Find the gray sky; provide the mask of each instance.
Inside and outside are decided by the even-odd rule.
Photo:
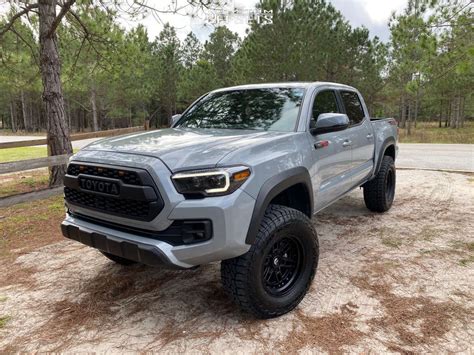
[[[406,5],[408,0],[328,0],[338,9],[353,26],[361,26],[363,25],[369,29],[371,36],[377,36],[383,41],[388,41],[389,37],[389,32],[387,24],[391,14],[394,11],[401,12]],[[213,30],[213,26],[209,21],[209,13],[197,13],[188,8],[179,12],[182,14],[189,12],[194,12],[194,17],[175,14],[161,14],[158,16],[151,13],[143,19],[128,20],[123,18],[119,21],[128,29],[134,27],[139,23],[145,25],[148,31],[150,39],[154,39],[159,33],[163,27],[164,23],[168,22],[177,29],[178,36],[182,39],[192,30],[201,41],[205,41]],[[238,15],[233,16],[224,24],[243,38],[247,29],[246,20],[248,17],[249,11],[253,9],[258,0],[220,0],[228,4],[226,9],[238,9]],[[179,7],[186,4],[186,0],[141,0],[151,7],[163,10],[169,10],[171,5],[175,1]],[[8,1],[0,1],[0,15],[6,14],[10,6]],[[126,4],[129,0],[118,3]]]
[[[363,25],[369,29],[371,36],[377,36],[383,41],[388,41],[389,37],[389,32],[387,23],[393,11],[400,12],[407,5],[407,0],[328,0],[336,7],[353,26],[361,26]],[[137,21],[127,21],[123,20],[123,24],[128,28],[135,26],[138,23],[143,23],[147,28],[151,39],[158,35],[163,26],[162,23],[168,22],[177,28],[178,36],[183,39],[189,31],[193,31],[201,41],[205,41],[213,30],[213,26],[206,17],[213,16],[208,14],[196,13],[194,19],[189,16],[166,14],[159,15],[159,19],[151,14],[143,20]],[[238,33],[241,37],[245,36],[245,31],[247,27],[245,19],[249,12],[258,1],[256,0],[227,0],[228,4],[228,8],[237,8],[239,15],[231,16],[225,24],[233,31]],[[164,10],[171,2],[171,0],[148,0],[148,4]],[[177,0],[179,5],[185,2],[182,0]]]

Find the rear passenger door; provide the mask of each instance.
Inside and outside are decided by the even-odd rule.
[[[362,101],[357,92],[348,90],[340,90],[339,92],[344,108],[345,112],[349,118],[351,123],[347,131],[348,136],[351,146],[352,158],[351,175],[353,186],[357,185],[364,180],[371,172],[373,167],[374,145],[374,137],[372,125],[368,116],[362,104]]]

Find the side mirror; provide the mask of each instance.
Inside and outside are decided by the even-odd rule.
[[[313,135],[332,132],[340,131],[345,129],[349,126],[350,122],[348,117],[346,114],[336,113],[321,113],[318,117],[314,128],[311,128],[310,131]]]
[[[182,115],[180,114],[176,114],[172,116],[171,121],[171,127],[175,127],[173,126],[178,122]]]

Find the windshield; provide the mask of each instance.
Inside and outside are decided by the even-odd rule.
[[[209,94],[188,110],[179,121],[177,127],[202,128],[237,129],[267,130],[287,132],[295,130],[296,123],[304,92],[304,88],[262,88],[260,89],[250,89],[226,91]]]

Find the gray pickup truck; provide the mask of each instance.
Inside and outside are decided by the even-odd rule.
[[[311,219],[313,215],[358,187],[362,187],[365,204],[372,212],[385,212],[391,207],[395,190],[395,160],[397,153],[397,122],[392,119],[371,120],[362,96],[354,87],[332,83],[316,82],[248,85],[215,90],[201,97],[182,114],[174,116],[172,128],[145,132],[104,139],[91,144],[73,156],[67,168],[64,191],[67,213],[61,227],[64,236],[100,250],[106,257],[122,265],[138,263],[187,269],[211,262],[221,261],[222,286],[243,309],[261,318],[275,317],[292,310],[304,297],[315,274],[319,256],[319,243]]]

